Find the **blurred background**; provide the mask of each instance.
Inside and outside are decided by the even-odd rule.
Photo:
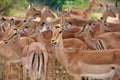
[[[39,8],[37,9],[42,9],[40,8],[44,5],[50,6],[48,7],[54,11],[56,11],[56,10],[59,5],[61,5],[64,7],[62,8],[67,7],[74,9],[87,9],[88,7],[89,0],[0,0],[0,15],[11,16],[19,17],[23,17],[25,16],[25,12],[28,7],[29,3],[33,3],[34,7]],[[104,5],[107,4],[114,7],[114,4],[113,4],[116,0],[94,0],[98,3],[100,3]],[[93,18],[96,17],[94,18],[98,17],[93,14],[96,13],[102,12],[103,9],[98,8],[94,8],[96,9],[93,9],[93,13],[91,13],[91,15]],[[118,0],[119,2],[120,0]]]

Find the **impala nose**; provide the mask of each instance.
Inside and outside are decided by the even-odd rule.
[[[6,44],[9,42],[6,40],[3,41],[5,45]]]
[[[57,45],[57,41],[53,40],[51,40],[51,42],[53,45]]]

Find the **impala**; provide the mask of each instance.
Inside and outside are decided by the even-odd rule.
[[[48,23],[47,19],[48,17],[53,18],[55,18],[55,16],[47,6],[44,6],[42,10],[39,12],[42,12],[38,15],[42,15],[40,17],[40,21],[36,22],[36,21],[31,22],[24,25],[22,26],[27,27],[34,27],[38,26],[44,22]],[[27,33],[31,31],[28,29],[32,29],[30,28],[26,29],[29,31],[25,31],[22,35],[22,36],[26,36],[30,33]],[[34,13],[33,15],[35,15]]]
[[[108,5],[106,5],[106,9],[103,14],[101,19],[103,19],[106,23],[107,21],[108,16],[113,17],[113,18],[116,17],[115,11],[114,13],[112,10],[113,9],[110,9]],[[113,32],[119,32],[120,30],[120,24],[118,23],[114,23],[108,22],[107,25],[109,25]],[[116,22],[117,22],[117,21],[116,20]]]
[[[92,10],[95,6],[101,6],[102,8],[102,5],[95,2],[95,0],[89,0],[89,2],[88,6],[89,4],[88,9],[84,10],[77,10],[71,9],[70,14],[71,12],[71,16],[84,18],[88,18],[88,17],[90,14]],[[64,11],[66,11],[65,9]]]
[[[96,39],[97,39],[97,37],[96,38],[92,38],[92,36],[94,36],[95,35],[96,36],[97,35],[98,36],[98,34],[103,34],[105,30],[108,30],[109,28],[107,28],[107,26],[102,21],[99,27],[98,32],[95,32],[91,34],[94,34],[94,35],[92,35],[90,34],[90,28],[94,27],[95,25],[93,23],[89,23],[89,25],[88,24],[83,26],[83,29],[78,32],[74,34],[75,37],[79,37],[79,36],[82,37],[82,35],[86,44],[92,49],[97,49],[97,47],[96,47],[96,42],[97,40]],[[103,49],[105,49],[104,45],[102,46]],[[97,33],[99,33],[97,34]],[[87,28],[88,27],[88,28]],[[99,41],[99,40],[98,40]]]
[[[63,33],[63,39],[66,39],[66,38],[76,38],[74,37],[74,33],[78,32],[79,29],[81,29],[81,27],[76,27],[76,26],[73,26],[73,27],[72,26],[70,30],[66,31]],[[59,14],[58,14],[59,16],[65,18],[65,20],[63,21],[63,25],[70,16],[69,16],[70,12],[69,12],[69,8],[68,8],[68,11],[65,13],[63,10],[61,14],[58,8],[57,10]],[[42,33],[45,39],[50,39],[52,35],[51,31],[48,30],[47,31],[44,31]],[[56,23],[55,24],[52,24],[52,23],[48,23],[52,25],[55,25]],[[60,21],[56,22],[59,23]],[[67,15],[67,16],[66,15]],[[67,18],[66,18],[67,17]],[[61,23],[62,23],[62,22]],[[81,39],[81,38],[80,38]]]
[[[18,27],[17,25],[17,29],[15,25],[13,25],[10,30],[9,30],[7,34],[3,39],[4,40],[0,41],[0,48],[1,46],[0,51],[0,55],[1,59],[5,61],[6,75],[5,80],[8,80],[8,75],[10,68],[10,64],[12,63],[16,63],[20,62],[20,58],[22,54],[22,49],[24,48],[20,45],[23,45],[24,46],[29,44],[35,40],[33,40],[28,39],[27,41],[27,38],[23,38],[20,40],[20,32],[18,32]],[[22,24],[19,24],[20,27],[23,23],[20,23]],[[23,43],[21,41],[25,41]]]
[[[75,24],[79,23],[78,25],[81,25],[81,22],[83,23],[83,21],[86,25],[88,23],[94,22],[92,23],[95,23],[95,27],[93,29],[93,35],[91,35],[95,38],[97,38],[97,36],[105,32],[106,31],[113,31],[111,30],[115,31],[113,28],[116,26],[110,27],[112,26],[107,24],[109,23],[106,22],[105,23],[103,18],[105,17],[106,20],[109,16],[111,17],[115,17],[115,13],[108,7],[107,6],[106,4],[106,10],[105,10],[103,15],[101,19],[102,20],[95,21],[91,21],[84,22],[84,21],[85,20],[81,21],[80,21],[76,23],[75,21]],[[80,29],[81,31],[81,26],[79,29],[79,27],[73,26],[72,27],[68,30],[63,32],[63,39],[68,38],[75,38],[74,34],[79,31],[77,30]],[[43,34],[46,39],[50,39],[52,34],[51,31],[44,31]],[[72,22],[73,25],[74,25],[74,21],[71,21],[71,19],[67,19],[67,23],[68,21]],[[77,38],[81,39],[83,42],[83,38],[79,37]],[[64,16],[64,12],[63,14],[60,14]],[[70,15],[69,11],[68,9],[68,12]],[[118,29],[120,28],[116,29],[116,30],[120,30]],[[58,9],[57,11],[59,11]]]
[[[119,68],[120,70],[119,64],[120,66],[119,62],[120,63],[119,61],[120,51],[119,49],[110,50],[106,50],[102,51],[104,50],[99,51],[95,50],[87,50],[89,51],[82,50],[70,52],[64,51],[64,44],[62,38],[62,33],[65,29],[66,30],[70,28],[70,23],[68,23],[62,26],[59,24],[58,24],[54,27],[52,28],[53,34],[51,41],[51,42],[55,47],[56,56],[59,62],[64,66],[68,73],[72,75],[74,78],[74,80],[80,80],[80,74],[82,73],[82,69],[85,68],[85,64],[95,66],[95,65],[104,66],[104,64],[108,65],[110,67],[112,65],[114,65],[116,69],[119,76],[120,76],[120,72]],[[90,68],[92,68],[91,66]]]
[[[45,24],[44,22],[40,27],[38,26],[33,28],[34,27],[32,27],[26,28],[29,29],[29,31],[30,31],[28,35],[26,35],[32,38],[37,42],[39,42],[43,44],[43,46],[44,44],[49,56],[49,61],[48,59],[49,63],[48,61],[49,65],[52,64],[54,67],[54,61],[53,63],[54,57],[54,53],[55,55],[54,50],[54,46],[50,43],[50,39],[44,39],[44,38],[41,31],[40,32],[39,27],[41,30]],[[67,39],[64,39],[65,46],[64,44],[65,48],[66,52],[67,50],[72,51],[79,49],[86,49],[86,45],[81,41],[78,39],[71,38]],[[31,28],[30,30],[29,28]]]
[[[116,16],[116,14],[112,11],[111,7],[110,9],[108,5],[106,5],[106,8],[104,12],[103,11],[102,19],[105,21],[107,21],[107,19],[109,16],[115,18]]]
[[[22,59],[23,67],[23,80],[26,80],[26,74],[27,74],[26,70],[27,68],[29,72],[29,76],[31,80],[36,80],[42,78],[42,80],[46,80],[47,78],[47,68],[48,64],[47,66],[48,62],[48,54],[46,50],[44,45],[39,42],[34,42],[24,48],[23,53]]]
[[[85,41],[89,47],[91,47],[93,49],[103,50],[106,49],[120,49],[120,46],[118,45],[120,42],[120,32],[108,32],[101,35],[100,35],[95,39],[91,37],[90,30],[85,29],[83,30],[81,31],[83,32],[78,32],[78,33],[74,35],[76,36],[83,36],[85,40]]]
[[[41,29],[42,30],[44,26],[48,29],[50,29],[48,26],[47,28],[48,24],[47,26],[45,22],[44,22],[41,24],[40,25],[41,21],[39,24],[39,26],[34,27],[30,27],[26,28],[25,26],[25,28],[29,30],[27,37],[28,36],[32,38],[36,41],[42,43],[44,46],[45,44],[45,47],[47,51],[49,56],[49,61],[48,59],[49,63],[48,61],[49,65],[52,64],[54,66],[53,62],[54,64],[53,59],[54,61],[54,46],[49,42],[51,41],[47,39],[47,40],[43,38],[41,31],[38,29]],[[73,51],[77,49],[82,49],[86,48],[86,46],[83,42],[78,39],[71,38],[69,39],[64,39],[65,46],[64,44],[66,52],[69,48],[69,52],[70,50]],[[64,22],[60,22],[63,24],[64,24]]]
[[[34,8],[32,3],[30,3],[28,8],[26,12],[26,17],[25,15],[26,19],[27,19],[32,17],[36,15],[36,16],[41,17],[41,11],[36,9],[37,8]]]

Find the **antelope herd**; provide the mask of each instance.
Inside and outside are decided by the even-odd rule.
[[[9,73],[11,69],[11,64],[14,63],[16,67],[20,70],[22,65],[22,80],[26,80],[27,76],[27,72],[31,80],[35,80],[39,79],[44,80],[52,80],[48,78],[51,71],[55,71],[55,60],[57,59],[67,72],[69,74],[75,79],[73,80],[119,80],[120,78],[120,23],[108,22],[107,17],[111,17],[115,18],[117,13],[118,15],[118,22],[120,19],[120,9],[118,5],[118,2],[115,2],[115,6],[114,6],[116,11],[113,12],[109,5],[106,5],[103,14],[100,19],[96,20],[92,20],[88,19],[88,17],[93,7],[97,7],[100,5],[93,0],[90,0],[89,6],[88,9],[84,10],[73,10],[68,8],[60,12],[59,8],[62,6],[58,6],[57,12],[57,17],[59,17],[59,19],[53,22],[48,21],[47,18],[49,17],[54,19],[56,16],[47,6],[45,6],[40,10],[35,9],[31,3],[26,11],[26,15],[24,19],[15,19],[10,17],[2,16],[0,22],[0,57],[0,61],[5,68],[4,70],[0,70],[1,71],[0,78],[3,80],[9,80]],[[20,77],[21,72],[19,71],[18,78],[17,80],[21,80],[21,75]],[[36,17],[40,19],[40,21],[36,21]],[[101,3],[100,6],[104,8],[104,7]],[[5,77],[2,76],[3,72],[5,75]],[[72,79],[68,79],[66,80],[70,80]],[[84,18],[86,19],[81,19]],[[53,68],[52,70],[50,69]]]

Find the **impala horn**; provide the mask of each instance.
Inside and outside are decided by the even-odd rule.
[[[82,26],[82,30],[79,32],[84,32],[86,25],[87,24],[83,24]]]
[[[98,5],[101,7],[103,7],[103,5],[101,4]]]
[[[61,6],[59,5],[57,9],[57,16],[61,16],[61,14],[60,10]]]
[[[116,9],[118,7],[118,3],[117,5],[118,1],[116,0],[115,5]]]
[[[67,18],[70,14],[70,10],[67,6],[67,11],[65,15]]]
[[[30,2],[29,5],[28,9],[31,9],[33,6],[32,2],[31,4]]]

